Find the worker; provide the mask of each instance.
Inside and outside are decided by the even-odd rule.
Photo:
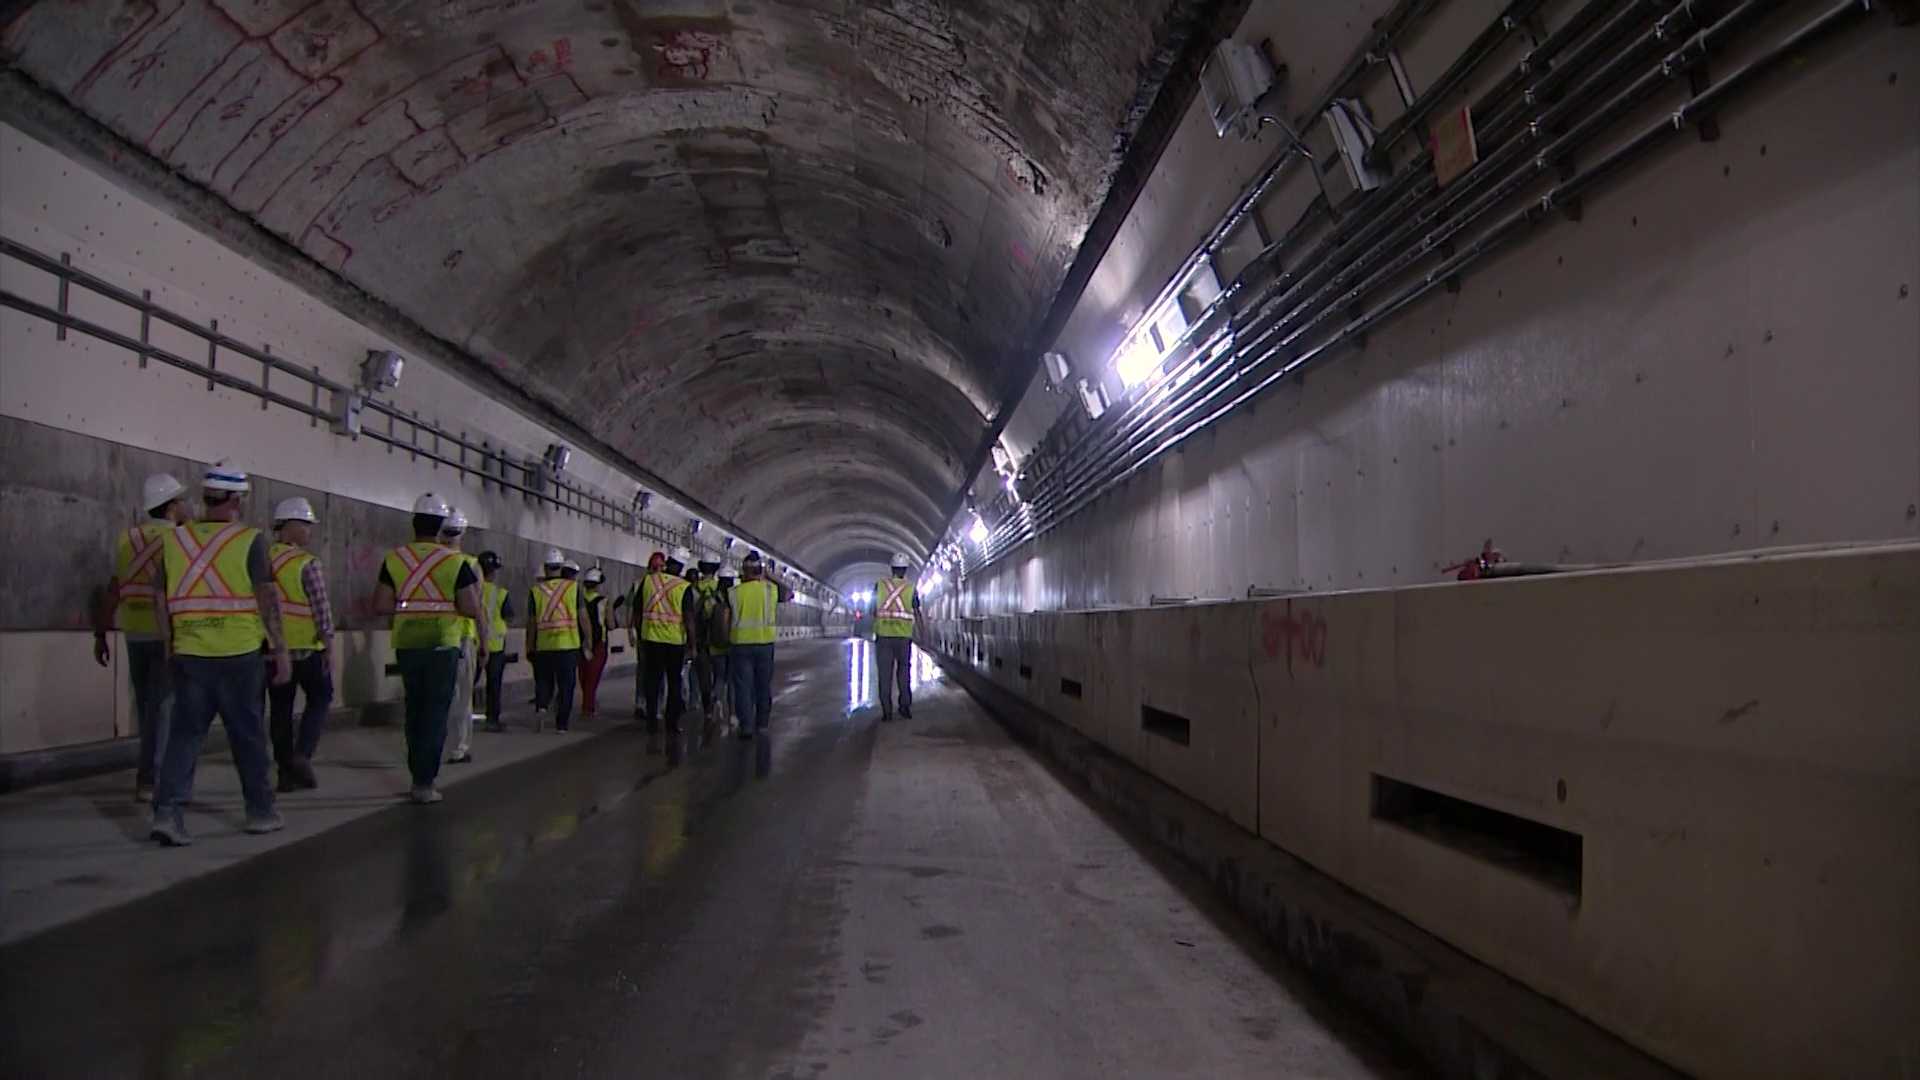
[[[659,731],[661,689],[664,683],[666,694],[666,725],[669,735],[679,735],[685,706],[682,673],[692,608],[690,585],[680,573],[693,559],[686,547],[676,547],[636,585],[637,634],[629,633],[639,647],[644,706],[643,717],[645,730],[651,735]]]
[[[721,567],[719,561],[703,555],[688,579],[693,592],[694,613],[689,626],[689,646],[691,650],[691,665],[700,696],[703,718],[709,721],[715,719],[715,692],[717,679],[713,648],[716,643],[724,648],[725,642],[716,642],[708,631],[713,612],[720,603],[718,573]]]
[[[248,474],[221,461],[206,471],[202,483],[203,510],[199,520],[162,532],[165,602],[154,607],[162,638],[170,648],[173,694],[165,746],[157,776],[150,836],[167,847],[191,844],[182,809],[190,799],[201,746],[216,714],[221,718],[243,791],[246,832],[257,835],[277,831],[285,825],[275,808],[262,703],[262,641],[271,660],[270,685],[284,684],[292,678],[292,663],[270,565],[269,546],[261,531],[241,524],[249,481]]]
[[[777,604],[792,600],[793,591],[776,577],[766,576],[767,568],[759,551],[749,551],[742,564],[743,579],[729,591],[730,625],[729,663],[733,682],[733,706],[739,717],[739,736],[744,740],[766,731],[770,721]]]
[[[472,763],[471,747],[473,728],[472,698],[475,682],[483,665],[477,664],[479,624],[476,618],[463,618],[453,697],[448,716],[448,738],[453,748],[447,759],[448,764]],[[463,553],[464,536],[470,524],[461,507],[450,507],[450,513],[441,527],[440,544],[457,553],[468,564],[476,581],[483,583],[484,576],[475,557]]]
[[[581,599],[586,617],[586,636],[584,640],[579,675],[582,697],[582,716],[597,715],[597,690],[608,660],[608,613],[605,596],[600,590],[605,580],[604,572],[598,565],[587,570],[582,578]]]
[[[482,614],[478,575],[469,559],[441,543],[442,530],[454,511],[445,499],[429,491],[414,502],[411,525],[413,540],[386,553],[375,590],[375,611],[392,616],[392,645],[405,693],[405,728],[413,803],[425,805],[442,801],[436,783],[445,747],[449,716],[454,700],[466,619],[476,619]]]
[[[487,661],[485,665],[485,731],[497,733],[505,730],[501,719],[503,686],[508,628],[514,613],[509,590],[497,582],[502,563],[497,553],[490,550],[481,553],[477,560],[483,576],[482,591],[483,633],[487,641]]]
[[[334,694],[330,650],[334,624],[322,563],[309,549],[317,519],[309,501],[302,496],[282,500],[273,510],[275,541],[269,549],[270,565],[293,665],[291,681],[268,687],[269,727],[280,792],[317,788],[318,784],[312,762]],[[304,694],[305,702],[297,728],[294,722],[295,691]]]
[[[711,608],[702,611],[702,640],[711,666],[714,689],[714,703],[718,710],[715,718],[724,723],[732,723],[734,715],[730,660],[731,626],[730,593],[738,578],[738,571],[730,562],[718,566]]]
[[[549,549],[544,566],[546,576],[531,588],[526,619],[526,639],[534,650],[536,681],[536,730],[543,728],[549,703],[554,707],[556,731],[569,732],[576,677],[584,646],[590,636],[577,582],[578,565],[565,558],[557,549]]]
[[[895,553],[890,563],[890,576],[877,581],[873,587],[875,614],[875,644],[882,722],[894,720],[894,687],[898,685],[898,715],[905,719],[912,719],[912,692],[911,688],[912,648],[916,617],[921,605],[914,584],[906,575],[911,561],[906,553]]]
[[[153,474],[144,480],[140,505],[147,519],[118,533],[115,544],[115,568],[105,587],[96,591],[92,611],[94,660],[103,668],[112,662],[107,633],[117,625],[124,638],[138,739],[134,801],[144,805],[153,800],[156,771],[161,760],[167,728],[171,688],[166,642],[162,639],[155,607],[164,583],[163,534],[191,520],[184,484],[170,474]]]

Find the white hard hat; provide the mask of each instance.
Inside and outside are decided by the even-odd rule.
[[[890,564],[891,568],[905,568],[911,565],[911,560],[909,555],[903,552],[893,554]]]
[[[445,518],[451,513],[449,505],[445,499],[432,492],[427,492],[418,497],[413,505],[412,512],[417,515],[425,515]]]
[[[184,487],[172,474],[155,474],[146,478],[143,484],[142,510],[151,511],[167,504],[182,496],[186,492]]]
[[[202,486],[206,490],[244,493],[250,490],[249,474],[222,461],[212,465],[205,473]]]
[[[559,566],[564,564],[565,558],[561,551],[555,547],[550,547],[546,551],[543,561],[543,566]]]
[[[577,572],[580,570],[579,564],[575,561],[569,558],[564,560],[560,565],[565,569]]]
[[[684,546],[675,546],[668,556],[670,561],[677,562],[684,566],[691,565],[693,560],[692,552]]]
[[[738,579],[739,575],[737,567],[731,563],[723,563],[717,572],[717,577]]]
[[[286,521],[298,521],[313,523],[318,521],[308,500],[303,497],[292,497],[278,502],[273,511],[273,519],[276,523]]]
[[[605,579],[605,575],[601,567],[595,566],[586,571],[584,577],[585,582],[592,584],[597,584],[602,583]]]
[[[468,526],[468,521],[463,511],[457,507],[452,507],[445,516],[442,526],[442,533],[456,533],[465,531]]]

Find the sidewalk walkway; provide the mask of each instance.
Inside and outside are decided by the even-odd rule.
[[[403,731],[392,727],[339,727],[326,731],[316,762],[320,788],[276,797],[287,827],[278,833],[256,837],[243,832],[244,813],[238,777],[227,752],[207,753],[200,763],[186,820],[196,842],[187,848],[163,849],[149,840],[150,808],[134,802],[132,769],[13,792],[0,797],[0,945],[154,893],[399,804],[409,790]],[[572,745],[631,720],[634,679],[630,676],[602,683],[600,718],[584,722],[576,715],[571,734],[531,731],[532,711],[521,686],[508,686],[520,705],[506,709],[507,733],[475,732],[472,764],[444,766],[438,782],[444,788]]]

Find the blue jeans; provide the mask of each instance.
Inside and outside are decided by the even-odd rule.
[[[136,784],[142,787],[153,787],[165,749],[172,689],[171,673],[165,657],[165,643],[158,640],[127,640],[125,650],[134,702],[134,710],[139,740]]]
[[[276,765],[286,770],[294,757],[311,759],[316,751],[334,693],[329,657],[324,651],[314,651],[293,661],[291,679],[287,684],[268,687],[271,737]],[[296,728],[294,713],[295,691],[305,694],[305,705]]]
[[[409,768],[414,788],[432,787],[440,768],[448,727],[449,712],[453,702],[460,652],[458,648],[395,650],[396,663],[403,681],[405,701],[405,728]]]
[[[768,730],[772,705],[772,682],[775,648],[774,644],[752,645],[733,644],[728,654],[733,686],[734,707],[742,730],[758,732]]]
[[[225,727],[229,746],[241,782],[248,818],[260,818],[274,813],[274,792],[269,780],[269,758],[262,692],[267,672],[261,653],[257,651],[233,657],[217,658],[174,656],[171,669],[173,692],[171,715],[153,805],[156,816],[177,819],[181,808],[191,797],[195,773],[205,735],[217,713]]]

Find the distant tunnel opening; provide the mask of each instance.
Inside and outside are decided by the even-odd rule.
[[[1478,860],[1525,875],[1579,900],[1582,886],[1583,839],[1579,834],[1377,774],[1372,776],[1372,817],[1406,829]]]

